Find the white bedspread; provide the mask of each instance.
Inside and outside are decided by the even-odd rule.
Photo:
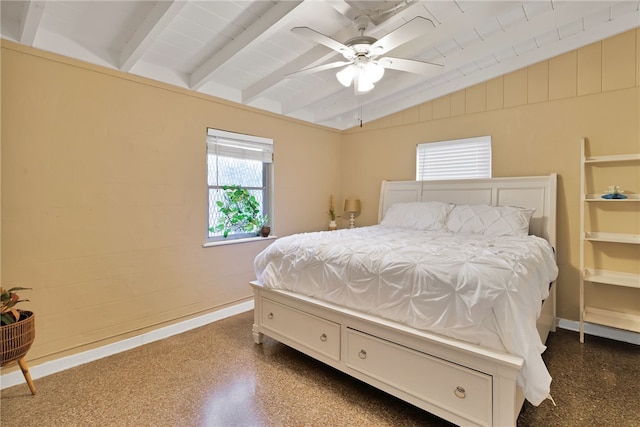
[[[548,242],[535,236],[503,237],[408,230],[378,226],[347,230],[298,234],[278,239],[256,257],[254,265],[258,281],[266,287],[285,289],[408,325],[418,329],[427,330],[520,356],[525,360],[518,382],[530,402],[537,405],[548,396],[551,379],[541,356],[545,348],[537,333],[536,324],[541,308],[541,301],[548,296],[549,285],[556,277],[558,272],[553,252]]]

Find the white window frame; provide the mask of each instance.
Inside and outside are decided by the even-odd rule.
[[[207,177],[207,202],[206,241],[204,246],[211,246],[221,244],[236,243],[258,239],[264,239],[249,233],[234,233],[225,238],[221,236],[211,236],[209,230],[213,224],[209,224],[209,217],[211,210],[209,193],[211,189],[218,189],[230,184],[216,181],[212,186],[209,182],[209,173],[208,169],[209,153],[219,156],[250,160],[260,160],[263,164],[263,188],[244,187],[253,190],[259,190],[263,192],[262,202],[263,214],[268,215],[271,225],[273,220],[273,140],[268,138],[242,134],[207,127],[206,153]]]
[[[435,180],[451,180],[464,179],[491,178],[492,174],[491,153],[491,136],[476,137],[452,140],[423,143],[417,144],[416,155],[416,181]]]

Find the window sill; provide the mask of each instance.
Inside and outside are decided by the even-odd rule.
[[[220,246],[236,244],[251,242],[272,240],[276,240],[277,236],[271,235],[267,237],[258,237],[260,236],[246,238],[225,240],[221,240],[217,241],[207,242],[202,245],[203,248],[216,246]]]

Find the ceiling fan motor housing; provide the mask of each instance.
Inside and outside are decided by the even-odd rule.
[[[355,54],[369,54],[370,45],[371,46],[378,40],[374,38],[367,36],[356,36],[346,41],[345,45],[351,48]]]

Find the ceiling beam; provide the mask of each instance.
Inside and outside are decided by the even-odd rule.
[[[346,88],[338,83],[337,79],[334,78],[335,82],[329,82],[325,85],[316,85],[313,90],[305,92],[304,93],[289,99],[282,101],[282,114],[290,114],[296,111],[305,109],[305,107],[321,102],[330,95],[346,90],[349,95],[353,97],[353,87]]]
[[[261,94],[285,79],[287,75],[315,65],[319,65],[326,60],[336,55],[336,52],[322,45],[317,45],[312,49],[297,57],[292,61],[288,62],[279,68],[242,91],[242,103],[249,103],[256,99]]]
[[[285,79],[287,75],[322,63],[338,54],[338,53],[322,45],[316,45],[311,49],[298,57],[292,61],[287,63],[267,76],[261,79],[243,91],[242,99],[244,103],[250,102],[256,98],[262,93]],[[331,36],[334,40],[340,40],[347,39],[353,36],[353,29],[348,27]]]
[[[218,68],[240,52],[252,48],[268,39],[272,34],[280,29],[278,24],[282,22],[291,12],[303,2],[302,0],[297,0],[293,1],[281,1],[277,3],[243,32],[224,47],[191,74],[190,81],[190,86],[192,90],[197,90],[204,86]]]
[[[420,3],[420,0],[405,0],[398,4],[384,9],[370,10],[372,9],[362,10],[354,7],[345,0],[335,0],[330,2],[330,6],[343,15],[352,20],[360,16],[365,15],[369,17],[374,25],[378,26],[391,18],[396,18],[401,17],[404,19],[409,20],[412,18],[405,11],[411,7]]]
[[[24,12],[20,22],[20,28],[19,41],[20,43],[28,46],[32,46],[35,40],[35,38],[45,6],[45,0],[40,1],[30,1],[25,4],[23,10]]]
[[[500,1],[496,2],[483,2],[479,10],[471,9],[466,12],[461,12],[444,23],[439,24],[433,20],[436,30],[424,36],[409,42],[399,47],[393,51],[393,56],[398,57],[405,57],[409,58],[414,57],[441,43],[447,42],[456,36],[475,27],[478,22],[489,20],[495,20],[497,17],[513,8],[513,3],[508,1]],[[424,5],[426,17],[433,17],[433,15],[428,9],[428,5]],[[480,2],[472,4],[478,6]]]
[[[186,1],[180,1],[172,0],[170,1],[161,1],[156,4],[121,51],[119,59],[120,64],[119,69],[123,71],[129,71],[141,57],[158,36],[170,23],[187,3]]]

